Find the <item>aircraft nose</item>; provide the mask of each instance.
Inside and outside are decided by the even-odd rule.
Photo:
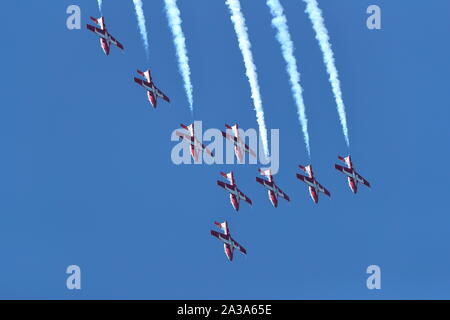
[[[230,262],[232,262],[233,258],[233,254],[231,252],[227,252],[227,257]]]

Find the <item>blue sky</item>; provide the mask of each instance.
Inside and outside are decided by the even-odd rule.
[[[139,34],[132,1],[103,1],[103,11],[109,31],[126,46],[123,54],[114,47],[107,58],[101,50],[96,37],[84,28],[89,16],[99,16],[96,1],[19,1],[3,2],[1,11],[2,49],[0,128],[0,298],[77,299],[434,299],[450,298],[450,219],[448,207],[450,93],[448,86],[450,43],[448,39],[450,3],[436,0],[427,2],[393,1],[319,1],[329,32],[341,80],[349,127],[350,149],[345,144],[322,57],[302,0],[283,1],[302,78],[311,142],[311,163],[320,182],[331,190],[332,200],[322,197],[317,206],[311,201],[306,187],[296,179],[297,165],[309,163],[290,90],[284,63],[265,1],[242,1],[258,73],[267,127],[280,129],[280,170],[275,179],[292,200],[273,209],[263,188],[255,182],[257,165],[235,166],[175,166],[170,160],[172,130],[180,124],[202,119],[204,128],[223,128],[223,123],[238,123],[245,128],[257,128],[242,58],[225,1],[179,1],[194,86],[194,117],[189,110],[162,1],[144,1],[149,41],[148,62]],[[155,82],[173,100],[170,106],[161,101],[156,111],[149,107],[144,91],[132,81],[136,69],[151,68]],[[239,187],[253,199],[253,208],[243,204],[238,214],[232,208],[224,191],[215,186],[220,171],[234,170]],[[337,155],[352,154],[356,168],[372,183],[372,190],[361,187],[358,195],[351,194],[344,177],[333,168]],[[215,221],[229,220],[232,235],[249,251],[246,257],[236,253],[233,263],[227,261],[221,244],[208,233]],[[65,269],[73,263],[82,267],[82,290],[67,291]],[[382,30],[373,31],[366,29],[366,9],[372,3],[382,7]],[[66,29],[66,7],[76,3],[82,8],[82,31]],[[373,263],[382,267],[382,290],[367,290],[365,269]]]

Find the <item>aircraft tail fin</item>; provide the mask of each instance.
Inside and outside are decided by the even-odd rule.
[[[105,29],[105,25],[103,16],[102,16],[98,18],[90,17],[91,20],[98,25],[103,29]]]
[[[234,175],[232,171],[231,171],[228,173],[220,172],[221,175],[225,178],[233,185],[234,185]]]
[[[259,170],[260,174],[266,176],[272,176],[271,171],[270,169],[264,169],[266,170],[260,169]]]
[[[309,165],[305,166],[299,165],[299,168],[305,172],[311,177],[313,177],[312,165]]]
[[[229,234],[228,224],[227,221],[225,221],[221,223],[220,223],[216,221],[215,220],[214,224],[221,229],[222,229],[225,234]]]
[[[344,157],[338,155],[338,159],[342,161],[350,168],[352,168],[352,164],[351,157],[349,154],[348,156],[344,158]]]

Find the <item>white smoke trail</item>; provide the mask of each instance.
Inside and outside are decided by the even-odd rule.
[[[97,0],[98,4],[98,9],[99,7],[100,14],[102,14],[102,0]]]
[[[181,25],[182,21],[180,15],[180,11],[177,5],[176,0],[165,0],[165,4],[166,12],[169,24],[173,35],[173,39],[176,50],[178,60],[178,64],[179,70],[182,76],[186,93],[191,111],[193,111],[193,88],[190,76],[190,72],[189,61],[185,41],[185,37],[182,30]]]
[[[256,67],[254,64],[251,49],[251,44],[248,37],[247,28],[245,24],[245,19],[242,14],[239,0],[225,0],[231,14],[231,17],[238,40],[239,45],[243,58],[247,77],[250,85],[252,97],[256,114],[264,152],[267,158],[269,156],[268,147],[267,129],[265,125],[264,114],[258,81]]]
[[[316,0],[302,0],[306,3],[307,7],[305,12],[308,13],[309,18],[311,21],[316,34],[316,38],[318,41],[323,55],[323,59],[326,66],[327,71],[329,75],[329,79],[335,99],[340,120],[347,145],[349,147],[349,141],[347,123],[344,103],[340,86],[340,81],[338,77],[338,72],[335,65],[333,52],[329,40],[329,36],[322,16],[322,12]]]
[[[281,46],[283,56],[286,63],[286,70],[289,76],[291,86],[291,90],[296,104],[300,123],[301,124],[307,151],[309,157],[310,151],[309,136],[304,102],[302,94],[303,90],[300,84],[300,74],[297,67],[297,63],[294,54],[294,46],[292,41],[287,23],[287,20],[283,12],[283,8],[279,1],[280,0],[267,0],[267,5],[269,6],[272,16],[272,25],[277,31],[276,37]]]
[[[143,8],[143,4],[141,0],[133,0],[133,1],[138,22],[138,25],[143,42],[147,57],[148,57],[148,46],[149,48],[146,26],[146,22],[144,13]]]

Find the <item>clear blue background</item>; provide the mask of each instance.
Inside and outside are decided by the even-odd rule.
[[[265,1],[242,1],[259,77],[267,127],[280,129],[280,171],[275,180],[292,198],[291,204],[281,200],[278,210],[271,206],[265,190],[255,182],[258,166],[175,166],[171,161],[171,132],[180,124],[202,119],[206,128],[223,128],[224,123],[239,123],[243,128],[257,127],[244,66],[225,1],[179,1],[188,48],[194,88],[194,118],[189,110],[162,1],[144,1],[151,55],[147,62],[138,30],[132,1],[103,1],[103,11],[109,31],[126,46],[123,54],[115,48],[105,57],[95,36],[84,28],[89,16],[99,16],[96,1],[4,1],[1,6],[0,139],[0,298],[117,299],[220,299],[331,299],[450,298],[450,221],[448,201],[449,147],[450,2],[446,1],[320,0],[333,47],[347,110],[351,147],[345,145],[322,57],[302,0],[283,1],[302,77],[311,139],[312,163],[319,181],[331,190],[332,200],[322,196],[318,205],[311,201],[306,186],[296,179],[297,165],[309,163],[281,54]],[[253,199],[253,208],[243,204],[239,214],[233,211],[226,193],[215,185],[220,170],[234,170],[239,187]],[[161,101],[155,111],[149,106],[144,91],[132,81],[136,69],[151,68],[155,81],[172,99],[171,106]],[[221,243],[209,235],[214,220],[228,220],[234,237],[248,250],[248,257],[237,253],[232,263],[227,262]],[[362,188],[353,196],[344,177],[333,168],[337,155],[351,153],[357,170],[371,182],[373,189]],[[382,30],[372,31],[366,28],[366,8],[373,3],[382,8]],[[78,4],[82,10],[82,31],[66,29],[67,5]],[[66,268],[73,263],[82,269],[82,289],[71,291],[66,288]],[[382,268],[382,290],[366,289],[366,268],[373,263]]]

